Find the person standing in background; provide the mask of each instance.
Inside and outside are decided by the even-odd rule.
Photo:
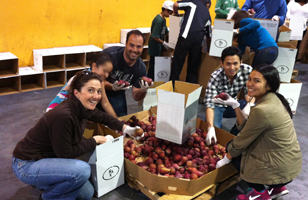
[[[151,27],[151,35],[149,39],[148,49],[148,53],[150,56],[150,60],[148,72],[147,77],[152,78],[154,81],[155,74],[154,76],[155,56],[159,56],[161,55],[162,47],[166,48],[168,51],[169,47],[168,43],[164,41],[165,35],[169,35],[169,31],[166,25],[166,19],[164,19],[173,13],[173,6],[174,2],[169,0],[163,3],[162,10],[160,14],[159,14],[153,19]]]
[[[178,40],[176,44],[172,66],[170,78],[173,81],[178,80],[184,64],[185,63],[185,59],[188,53],[188,61],[186,81],[192,83],[197,83],[198,71],[200,65],[201,59],[201,54],[202,44],[205,34],[208,38],[210,37],[211,23],[211,19],[210,14],[208,8],[210,5],[208,0],[183,0],[175,2],[173,8],[175,16],[179,16],[178,10],[184,10],[185,12],[181,26],[179,35]]]
[[[216,4],[215,9],[216,16],[215,19],[227,19],[227,17],[231,9],[239,10],[238,0],[217,0]]]
[[[253,0],[246,0],[242,8],[242,10],[247,11],[254,16],[252,17],[254,18],[267,19],[271,19],[274,21],[279,21],[279,26],[283,25],[286,16],[287,10],[287,5],[285,0],[257,0],[259,1]]]
[[[307,31],[307,27],[308,9],[308,3],[307,5],[308,0],[293,0],[291,1],[290,1],[287,7],[288,9],[286,16],[286,17],[289,21],[293,16],[295,18],[299,17],[303,17],[303,37],[304,37]],[[298,57],[299,49],[302,39],[300,40],[298,40],[297,47],[298,51],[297,52],[296,58]]]

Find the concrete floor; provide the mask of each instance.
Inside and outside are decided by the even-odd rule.
[[[23,183],[16,178],[12,171],[11,164],[11,160],[12,152],[16,144],[25,134],[38,120],[42,115],[47,106],[57,93],[60,88],[47,89],[4,96],[0,96],[0,181],[0,200],[36,200],[41,192]],[[289,200],[294,199],[301,200],[308,199],[308,191],[307,168],[304,167],[308,165],[307,129],[308,95],[308,64],[296,64],[295,69],[299,70],[299,75],[294,79],[301,81],[303,84],[297,111],[294,117],[294,122],[303,157],[303,167],[301,174],[291,183],[287,187],[290,192],[288,195],[280,198],[280,200]],[[138,199],[148,199],[144,194],[135,190],[130,188],[126,183],[115,190],[99,198],[99,200]],[[246,187],[242,181],[212,199],[219,200],[227,200],[235,199],[236,196],[244,191]],[[133,101],[131,95],[130,91],[127,92],[129,113],[133,113],[137,111],[137,102]],[[224,120],[223,129],[228,131],[234,123],[234,119]],[[205,110],[204,106],[200,104],[198,117],[205,120]]]

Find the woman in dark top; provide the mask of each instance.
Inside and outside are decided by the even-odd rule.
[[[97,135],[88,139],[84,138],[83,134],[88,120],[99,123],[105,124],[110,128],[130,134],[134,134],[135,128],[125,125],[117,119],[95,108],[101,97],[101,78],[98,74],[87,71],[83,71],[76,75],[71,85],[71,94],[69,99],[63,102],[50,111],[44,114],[35,126],[27,132],[26,136],[18,142],[13,152],[12,165],[14,172],[18,179],[25,183],[46,191],[40,197],[40,199],[91,199],[94,193],[94,189],[89,180],[91,170],[89,164],[83,161],[75,159],[77,157],[89,152],[93,152],[98,144],[106,143],[106,137]]]

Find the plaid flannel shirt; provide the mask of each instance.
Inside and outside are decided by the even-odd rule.
[[[250,74],[252,70],[252,67],[246,64],[241,64],[238,73],[237,73],[232,85],[231,84],[228,79],[223,68],[222,67],[212,73],[207,86],[204,101],[204,103],[206,107],[215,108],[215,106],[224,107],[228,107],[221,104],[215,104],[213,103],[213,99],[214,97],[222,92],[229,94],[232,98],[236,98],[240,90],[244,87],[245,93],[246,95],[247,93],[247,88],[246,83]]]

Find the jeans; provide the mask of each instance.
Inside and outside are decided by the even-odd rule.
[[[117,115],[119,117],[127,115],[127,108],[125,92],[122,92],[121,94],[114,96],[107,96],[109,101]]]
[[[155,56],[150,56],[149,67],[147,77],[152,78],[150,79],[154,80],[154,72],[155,60]]]
[[[264,65],[265,64],[269,65],[271,64],[277,59],[278,55],[278,48],[276,47],[269,47],[267,48],[266,48],[259,50],[255,52],[255,56],[252,63],[252,67],[255,68],[260,65]]]
[[[249,187],[253,188],[257,191],[260,192],[266,189],[265,185],[263,184],[259,184],[248,182],[245,181]],[[237,170],[239,172],[240,172],[241,166],[241,161],[242,155],[239,156],[234,158],[232,158],[231,162]],[[270,185],[266,185],[271,188],[280,188],[286,185],[291,182],[293,181],[291,181],[289,182],[281,184]],[[226,146],[226,152],[228,152],[228,145],[234,140],[230,140]]]
[[[179,37],[175,48],[174,56],[172,64],[170,79],[174,82],[175,80],[179,80],[179,77],[181,73],[183,66],[185,62],[186,56],[188,53],[188,64],[187,69],[186,82],[193,83],[197,83],[198,74],[198,70],[200,65],[201,59],[201,53],[202,47],[200,41],[200,45],[197,45],[193,44],[182,37]]]
[[[222,126],[222,118],[232,118],[236,117],[235,111],[234,110],[231,106],[225,107],[221,107],[215,106],[214,111],[214,126],[221,128]],[[240,100],[238,101],[240,104],[240,109],[243,109],[246,105],[247,104],[246,100]]]
[[[45,200],[76,200],[74,199],[83,200],[89,200],[93,197],[94,191],[92,184],[88,180],[91,173],[91,169],[89,164],[83,161],[75,159],[54,158],[50,158],[42,159],[37,161],[31,160],[22,160],[18,159],[13,156],[12,159],[12,167],[14,172],[18,179],[25,183],[33,186],[41,190],[45,190],[41,197]]]

